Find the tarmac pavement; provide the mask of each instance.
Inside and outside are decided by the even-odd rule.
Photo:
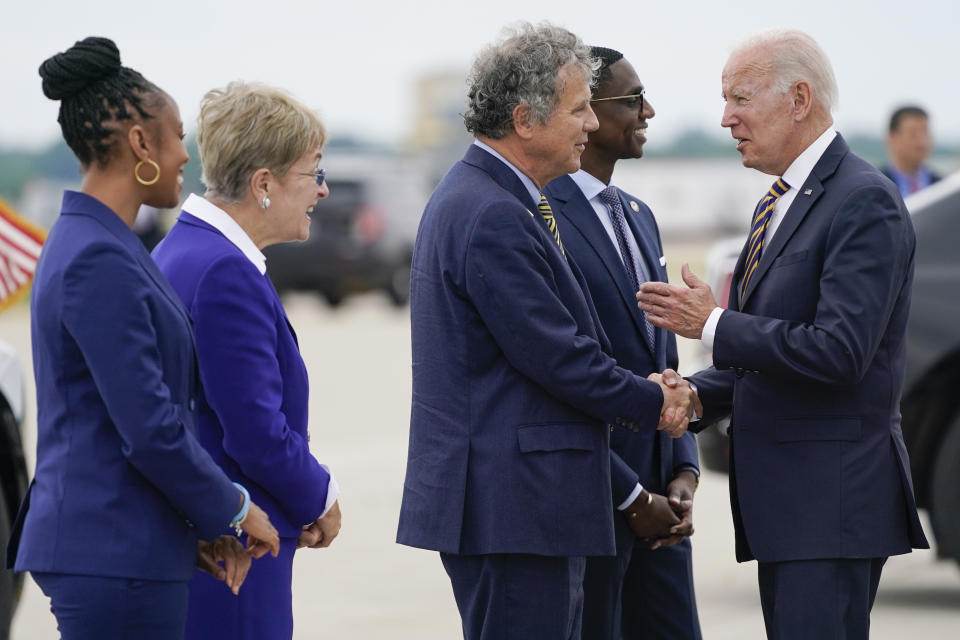
[[[410,401],[410,356],[408,311],[394,309],[383,297],[371,295],[348,300],[335,311],[313,296],[297,295],[284,300],[311,376],[311,447],[318,459],[331,466],[342,488],[343,531],[329,549],[303,550],[296,555],[293,590],[296,639],[333,639],[450,640],[460,637],[459,618],[447,579],[436,553],[403,547],[394,543],[405,467]],[[764,638],[754,563],[738,564],[734,560],[733,535],[725,476],[705,471],[695,502],[694,568],[701,624],[706,640]],[[960,637],[960,573],[952,562],[937,562],[932,552],[925,551],[891,559],[886,566],[872,620],[874,640]],[[35,403],[29,359],[29,322],[26,304],[0,314],[0,339],[13,343],[22,358],[28,385],[28,419],[24,426],[25,444],[32,462],[35,444]],[[44,640],[58,637],[48,601],[29,579],[12,628],[13,640]],[[683,343],[681,353],[690,353],[690,344]]]

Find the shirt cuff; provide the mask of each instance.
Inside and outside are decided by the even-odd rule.
[[[339,485],[334,476],[327,466],[328,465],[321,464],[320,466],[328,472],[329,476],[326,501],[324,510],[320,516],[321,518],[326,515],[338,498],[340,492]]]
[[[701,417],[694,409],[694,414],[689,420],[690,423],[697,422],[701,419],[702,415]],[[698,395],[698,390],[695,384],[691,380],[687,380],[693,392]]]
[[[692,473],[699,478],[701,474],[699,469],[695,466],[689,463],[685,463],[676,466],[673,471],[673,476],[675,477],[684,471],[688,471]]]
[[[637,498],[640,494],[643,489],[642,485],[639,483],[637,483],[634,489],[626,500],[617,507],[618,511],[622,511],[628,508]]]
[[[703,346],[712,351],[717,327],[718,324],[723,311],[722,307],[715,307],[709,316],[703,328],[701,338]]]

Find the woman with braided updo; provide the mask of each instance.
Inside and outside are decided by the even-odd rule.
[[[178,204],[182,167],[188,160],[177,106],[167,94],[121,62],[115,43],[105,38],[88,38],[44,62],[40,69],[45,96],[61,101],[59,119],[64,138],[80,162],[83,178],[81,191],[64,193],[61,215],[49,233],[36,270],[31,303],[33,354],[37,393],[38,429],[36,474],[13,529],[8,554],[19,571],[29,570],[50,601],[63,639],[183,638],[189,581],[197,564],[221,579],[236,593],[254,557],[278,552],[279,538],[267,515],[251,501],[246,489],[229,481],[195,437],[198,388],[193,334],[188,314],[131,229],[141,204],[170,208]],[[228,523],[249,534],[247,551],[233,537],[219,535]]]

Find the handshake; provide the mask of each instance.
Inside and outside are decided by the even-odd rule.
[[[666,369],[661,373],[653,373],[649,375],[648,379],[659,384],[663,392],[663,401],[658,428],[668,433],[672,437],[676,438],[681,436],[686,432],[690,419],[703,415],[703,407],[696,393],[688,381],[681,378],[677,372],[671,369]]]

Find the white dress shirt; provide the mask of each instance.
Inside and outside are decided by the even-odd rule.
[[[837,134],[836,130],[830,126],[791,163],[781,178],[791,187],[775,203],[773,213],[764,236],[764,247],[768,246],[789,208],[812,171]],[[724,310],[717,306],[711,313],[707,320],[702,332],[701,341],[706,348],[712,350],[718,323]]]
[[[201,196],[192,193],[184,203],[183,210],[213,227],[221,233],[244,254],[262,275],[266,274],[266,258],[243,229],[228,213]],[[320,465],[329,473],[329,479],[325,507],[321,517],[327,513],[338,498],[340,492],[338,483],[327,465]]]

